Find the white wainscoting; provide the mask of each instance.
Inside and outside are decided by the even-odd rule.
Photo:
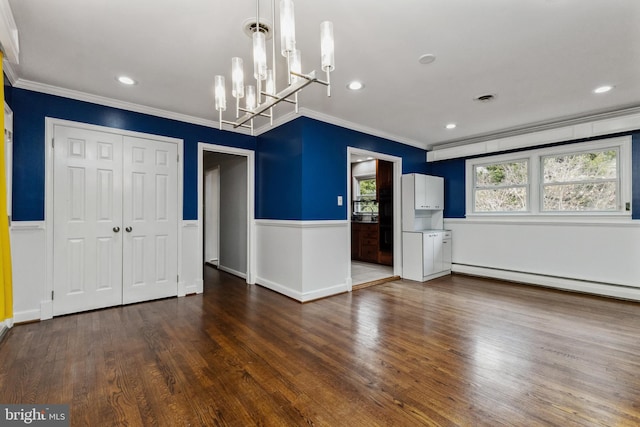
[[[14,318],[14,322],[23,322],[41,319],[41,305],[51,298],[45,298],[46,268],[46,239],[44,221],[14,221],[10,227],[12,259]]]
[[[640,301],[640,223],[636,221],[602,222],[585,219],[578,223],[552,220],[512,221],[473,219],[445,219],[445,228],[452,230],[452,249],[453,271],[588,293],[598,294]]]
[[[44,320],[52,317],[52,304],[50,292],[50,287],[47,283],[46,270],[46,234],[44,221],[14,221],[11,226],[12,264],[13,270],[14,322],[23,322],[37,320]],[[178,296],[195,293],[202,293],[203,287],[201,254],[198,253],[198,221],[182,221],[181,257],[178,268],[179,273]]]
[[[179,271],[178,296],[203,292],[203,278],[202,253],[199,252],[200,229],[198,220],[184,220],[182,223],[182,246],[181,250],[182,258],[179,267]]]
[[[347,247],[349,228],[348,221],[304,221],[256,220],[257,244],[257,283],[263,286],[302,302],[350,291],[348,282],[350,256]]]

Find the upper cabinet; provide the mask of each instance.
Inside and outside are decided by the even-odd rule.
[[[409,174],[403,176],[403,197],[413,198],[413,205],[416,210],[444,210],[444,179],[440,177],[418,174]]]

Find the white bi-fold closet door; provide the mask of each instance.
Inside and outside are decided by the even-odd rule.
[[[58,315],[178,295],[177,258],[178,181],[177,146],[172,143],[66,126],[56,125],[54,129],[54,193],[53,314]]]

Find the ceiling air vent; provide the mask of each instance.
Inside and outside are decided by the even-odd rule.
[[[475,101],[479,101],[480,102],[485,103],[493,101],[496,97],[496,95],[492,94],[483,94],[485,95],[481,95],[474,98]]]

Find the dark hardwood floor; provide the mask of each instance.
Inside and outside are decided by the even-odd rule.
[[[396,281],[305,304],[301,304],[258,286],[247,286],[242,280],[207,267],[205,294],[89,312],[14,327],[0,345],[0,403],[70,403],[72,426],[127,426],[299,426],[456,425],[471,426],[640,426],[640,304],[455,275],[424,283]]]

